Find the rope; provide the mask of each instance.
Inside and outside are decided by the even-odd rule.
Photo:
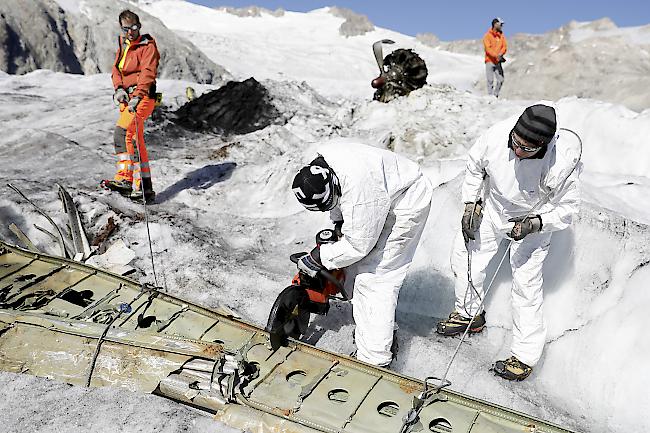
[[[104,329],[101,335],[98,340],[89,368],[86,378],[86,387],[90,387],[92,376],[96,363],[100,350],[102,344],[110,328],[115,322],[122,314],[125,311],[121,308],[116,312],[114,312],[114,315]],[[117,290],[118,291],[122,286],[121,282]]]
[[[158,286],[152,247],[152,244],[150,232],[148,212],[145,194],[144,189],[142,186],[142,171],[140,171],[140,189],[142,193],[142,199],[145,217],[145,222],[148,240],[148,244],[149,248],[151,264],[154,278],[154,282],[156,286]],[[138,163],[140,167],[140,170],[142,170],[141,158],[139,146],[140,142],[138,123],[138,115],[136,111],[134,118],[136,132],[136,136],[138,151]]]
[[[482,309],[486,298],[499,271],[505,259],[508,255],[511,249],[514,240],[510,238],[506,250],[501,258],[492,278],[484,292],[482,299],[473,285],[470,272],[471,266],[471,252],[468,247],[468,286],[465,297],[470,288],[472,287],[481,301],[476,312],[472,316],[469,323],[471,324]],[[583,144],[581,139],[577,133],[572,130],[565,128],[559,129],[572,133],[578,139],[579,145],[579,154],[572,168],[559,185],[555,189],[550,191],[535,204],[528,212],[525,217],[529,216],[549,199],[554,192],[562,190],[568,179],[577,168],[581,159],[583,148]],[[470,325],[465,330],[452,356],[440,381],[440,388],[444,385],[448,373],[469,331]],[[475,207],[478,198],[479,190],[475,202]],[[470,225],[472,220],[470,218]],[[472,213],[472,219],[474,214]]]

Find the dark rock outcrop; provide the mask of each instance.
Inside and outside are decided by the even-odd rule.
[[[164,26],[161,21],[137,8],[133,4],[121,1],[86,0],[79,11],[64,10],[53,0],[1,0],[0,5],[0,70],[13,74],[22,74],[38,69],[48,69],[60,72],[86,74],[110,72],[117,47],[117,39],[119,35],[118,14],[125,9],[131,9],[139,15],[143,25],[142,32],[149,33],[156,39],[161,55],[158,78],[180,79],[202,83],[220,83],[231,76],[226,70],[209,59],[190,42],[182,38]]]

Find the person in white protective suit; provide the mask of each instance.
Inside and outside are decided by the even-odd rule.
[[[361,361],[380,366],[389,366],[393,356],[391,351],[398,294],[415,252],[429,213],[432,194],[432,186],[417,164],[404,157],[390,151],[355,142],[341,140],[319,146],[317,158],[301,169],[294,179],[292,189],[301,204],[311,211],[330,211],[330,217],[342,236],[337,242],[321,245],[298,260],[298,268],[313,277],[322,269],[332,270],[346,268],[346,286],[353,280],[353,316],[356,326],[355,330],[356,356]]]
[[[577,179],[580,171],[579,154],[570,136],[558,135],[556,110],[549,105],[537,104],[527,108],[519,118],[514,117],[498,123],[480,136],[469,152],[462,192],[465,209],[462,219],[462,236],[456,236],[450,264],[456,278],[455,291],[456,295],[455,310],[437,326],[437,333],[447,336],[462,334],[468,328],[470,333],[480,332],[486,324],[483,308],[484,283],[487,265],[497,251],[500,241],[507,236],[512,239],[511,249],[513,338],[510,358],[496,362],[493,367],[495,374],[510,380],[524,380],[541,357],[545,342],[546,328],[543,316],[542,265],[548,253],[553,232],[567,228],[578,210],[579,198]],[[468,249],[470,255],[471,281],[468,281]]]

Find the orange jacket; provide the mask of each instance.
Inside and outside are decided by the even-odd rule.
[[[144,34],[130,44],[124,61],[122,70],[120,72],[119,66],[123,53],[127,46],[122,36],[118,37],[119,45],[116,55],[115,61],[112,68],[112,80],[114,89],[121,87],[125,90],[132,86],[137,86],[131,96],[137,96],[141,97],[148,96],[153,87],[155,90],[155,83],[160,56],[154,39],[148,34]]]
[[[490,28],[486,33],[483,38],[483,42],[485,51],[485,63],[489,62],[494,64],[498,64],[498,56],[506,54],[507,48],[507,44],[505,34],[504,36],[502,32],[498,32]]]

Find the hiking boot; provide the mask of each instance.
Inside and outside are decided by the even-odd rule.
[[[469,327],[469,333],[477,333],[482,331],[485,325],[485,311],[475,317],[470,325],[470,319],[462,316],[456,311],[455,311],[450,314],[448,319],[440,321],[437,325],[436,333],[446,336],[453,336],[461,334]]]
[[[101,187],[108,190],[117,192],[124,196],[129,196],[132,192],[132,183],[128,181],[124,180],[116,181],[118,180],[103,180],[99,183]]]
[[[505,360],[500,360],[495,363],[491,369],[496,375],[509,380],[521,381],[528,377],[532,371],[533,368],[518,360],[515,356],[512,356]]]
[[[141,190],[133,190],[128,197],[132,200],[136,202],[142,202],[143,194]],[[145,190],[144,193],[145,202],[146,204],[150,204],[154,202],[155,200],[155,195],[156,195],[154,191],[149,191]]]

